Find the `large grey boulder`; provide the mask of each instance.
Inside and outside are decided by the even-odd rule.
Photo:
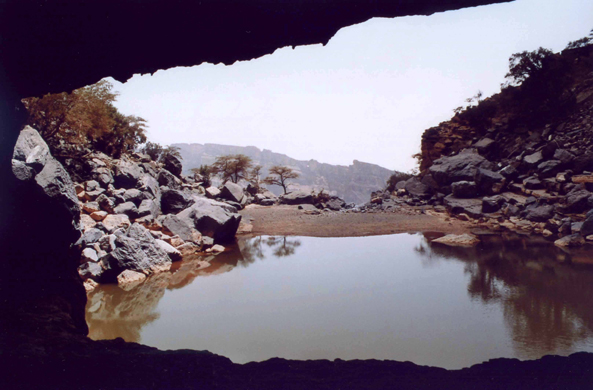
[[[454,156],[448,157],[442,157],[434,161],[433,165],[429,168],[429,171],[437,183],[442,186],[450,185],[451,183],[459,181],[473,181],[477,168],[491,169],[494,165],[470,148]]]
[[[165,217],[162,221],[163,230],[165,233],[178,236],[185,241],[192,241],[193,237],[192,226],[193,228],[193,220],[189,223],[181,219],[175,215],[170,214],[165,216]]]
[[[140,185],[139,189],[145,194],[148,194],[150,199],[160,199],[161,194],[159,182],[152,176],[144,173],[140,180]]]
[[[195,204],[188,208],[177,214],[178,218],[190,226],[194,227],[205,236],[212,237],[217,242],[227,242],[233,240],[239,226],[241,219],[241,215],[235,212],[235,208],[220,202],[204,198],[197,198]]]
[[[182,164],[180,160],[176,157],[168,153],[165,153],[162,159],[162,161],[164,168],[165,169],[174,175],[178,177],[180,177],[182,170]]]
[[[500,193],[503,187],[505,182],[505,178],[499,173],[489,170],[481,168],[477,168],[474,179],[478,190],[481,194],[487,195],[496,194]]]
[[[541,151],[539,151],[532,154],[525,156],[523,159],[524,164],[529,168],[531,168],[535,167],[541,163],[542,161],[543,163],[544,158]]]
[[[18,179],[24,182],[30,182],[34,181],[55,207],[65,211],[71,218],[71,223],[75,231],[80,231],[80,212],[77,196],[70,176],[60,163],[50,154],[49,148],[38,132],[27,125],[20,133],[14,149],[12,162],[13,172]]]
[[[589,199],[592,195],[589,191],[585,190],[578,190],[567,194],[565,206],[562,210],[568,213],[579,213],[585,211],[589,206]]]
[[[313,204],[313,197],[311,193],[303,192],[299,191],[290,192],[279,197],[279,202],[283,204],[293,205],[304,204]]]
[[[431,197],[433,192],[432,188],[427,185],[423,183],[416,177],[412,177],[406,181],[405,187],[404,187],[408,194],[415,197],[422,199],[427,199]]]
[[[593,210],[590,210],[587,214],[582,226],[581,225],[580,234],[584,236],[586,236],[585,237],[593,234]]]
[[[220,189],[221,191],[220,196],[225,199],[231,201],[236,202],[240,204],[244,196],[243,189],[240,185],[227,181]]]
[[[180,190],[172,189],[167,189],[162,192],[161,199],[161,209],[163,214],[175,214],[191,206],[195,201],[191,196]]]
[[[150,215],[154,217],[158,216],[159,210],[159,204],[155,201],[151,199],[143,199],[138,209],[138,210],[137,214],[139,218]]]
[[[220,196],[221,192],[217,187],[211,186],[205,189],[205,193],[208,198],[214,199]]]
[[[169,270],[171,265],[172,260],[164,250],[160,247],[147,229],[140,224],[134,223],[128,230],[126,234],[116,236],[115,241],[116,249],[109,253],[108,260],[109,266],[114,276],[125,270],[131,270],[149,275],[155,273]]]
[[[136,188],[138,185],[139,181],[143,174],[142,168],[134,162],[125,158],[121,158],[118,162],[114,167],[114,183],[116,188],[127,188],[125,189]]]
[[[137,206],[141,203],[143,199],[145,199],[144,193],[138,189],[134,188],[132,189],[128,189],[124,192],[123,197],[126,202],[132,201],[130,202],[132,202]]]
[[[180,251],[175,248],[171,245],[164,241],[156,238],[155,242],[157,246],[161,248],[164,252],[166,252],[169,257],[173,262],[182,260],[182,255]]]
[[[555,209],[553,205],[541,205],[527,210],[525,215],[525,219],[534,222],[545,222],[553,217]]]
[[[478,194],[476,183],[472,181],[460,181],[452,183],[451,187],[453,195],[457,198],[475,198]]]
[[[124,214],[132,218],[137,218],[138,216],[138,210],[136,206],[133,202],[125,202],[120,204],[114,208],[114,213],[117,214]]]
[[[455,198],[452,194],[445,197],[443,201],[448,211],[453,214],[460,214],[464,213],[473,218],[479,218],[483,216],[482,211],[482,199],[467,199]]]
[[[157,180],[160,186],[165,186],[171,189],[180,189],[182,186],[182,181],[166,169],[161,169],[158,175]]]

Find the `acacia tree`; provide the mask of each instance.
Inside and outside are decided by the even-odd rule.
[[[99,150],[116,157],[124,151],[131,150],[138,144],[146,141],[146,120],[133,116],[126,116],[120,113],[113,104],[119,94],[113,91],[113,86],[108,80],[101,80],[96,84],[75,90],[71,93],[48,94],[40,98],[34,97],[23,99],[23,103],[28,112],[27,124],[36,128],[55,154],[59,156],[61,152],[72,153],[88,148]]]
[[[519,85],[528,79],[532,78],[542,71],[547,63],[555,54],[550,50],[541,47],[533,52],[525,51],[513,54],[509,59],[509,71],[505,76],[508,80],[507,85]]]
[[[213,165],[212,166],[217,174],[220,175],[223,181],[231,180],[233,183],[237,183],[242,179],[247,179],[249,176],[249,171],[253,165],[252,159],[246,155],[240,154],[234,155],[226,155],[217,157]]]
[[[276,165],[277,166],[272,166],[269,170],[270,175],[266,177],[263,181],[264,183],[272,185],[277,185],[283,188],[285,194],[287,193],[287,189],[290,184],[288,180],[298,178],[299,174],[289,167]]]

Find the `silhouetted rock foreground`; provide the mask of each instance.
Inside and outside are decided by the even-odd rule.
[[[577,353],[567,357],[547,356],[535,361],[521,361],[514,359],[498,359],[459,370],[450,370],[416,365],[410,362],[367,360],[316,360],[300,361],[275,358],[262,362],[253,362],[242,365],[233,363],[227,358],[206,352],[188,350],[164,351],[134,343],[127,343],[120,339],[105,341],[93,341],[83,338],[67,338],[58,336],[44,338],[43,343],[59,347],[51,350],[38,343],[30,346],[32,350],[19,350],[19,354],[6,354],[1,357],[0,384],[5,389],[27,389],[32,388],[55,389],[92,389],[107,388],[136,389],[328,389],[435,389],[588,389],[593,381],[593,354]]]

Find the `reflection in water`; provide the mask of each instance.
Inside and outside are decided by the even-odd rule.
[[[140,342],[140,335],[142,328],[159,318],[157,307],[166,290],[180,289],[192,283],[199,276],[206,276],[222,274],[231,271],[238,265],[245,267],[254,262],[265,258],[262,248],[262,244],[274,249],[273,256],[278,257],[286,257],[295,253],[295,249],[301,244],[299,240],[272,236],[265,238],[260,236],[250,240],[243,240],[231,247],[229,251],[207,257],[197,256],[186,256],[182,262],[175,263],[171,271],[158,274],[149,278],[143,283],[129,291],[124,290],[116,285],[103,285],[89,294],[86,312],[86,319],[89,326],[89,337],[93,339],[110,339],[121,337],[130,342]]]
[[[593,351],[593,270],[590,251],[565,252],[538,237],[482,235],[482,242],[475,248],[450,247],[430,242],[440,234],[425,233],[421,235],[401,235],[357,238],[259,237],[240,241],[223,254],[187,257],[168,272],[153,276],[131,291],[125,291],[114,285],[102,286],[88,295],[87,318],[92,339],[123,337],[128,341],[142,342],[162,348],[208,349],[237,361],[261,360],[275,356],[304,359],[313,358],[372,358],[406,360],[452,368],[464,366],[495,357],[537,358],[546,354],[567,354],[580,350]]]
[[[489,235],[483,236],[481,244],[474,248],[458,248],[429,243],[435,237],[425,233],[425,239],[416,249],[417,253],[430,260],[439,259],[451,259],[465,262],[465,272],[470,276],[467,289],[469,296],[486,304],[496,303],[502,305],[505,323],[511,332],[516,355],[521,358],[537,358],[543,354],[569,354],[575,345],[590,339],[593,332],[593,311],[591,305],[593,301],[593,273],[591,268],[573,264],[573,257],[580,259],[592,255],[584,251],[565,252],[544,239],[514,235],[506,236]]]

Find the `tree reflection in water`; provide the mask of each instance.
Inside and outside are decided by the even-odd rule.
[[[555,247],[551,242],[538,238],[512,235],[508,236],[488,235],[481,237],[482,241],[476,248],[451,247],[430,243],[437,235],[424,233],[424,240],[415,249],[428,267],[434,262],[451,259],[464,262],[469,279],[467,290],[470,297],[486,303],[502,305],[506,325],[511,332],[515,353],[522,358],[534,358],[546,353],[568,354],[574,345],[593,336],[593,311],[590,306],[593,301],[593,267],[580,263],[591,256],[591,252],[577,251],[567,252]]]
[[[146,281],[128,291],[115,285],[102,285],[89,294],[86,311],[86,319],[89,326],[89,336],[93,339],[110,339],[121,337],[130,342],[140,342],[140,334],[143,327],[159,318],[157,307],[166,290],[173,290],[182,288],[194,282],[196,278],[226,273],[238,266],[246,267],[258,260],[266,258],[263,245],[273,249],[272,256],[277,257],[286,257],[294,254],[297,247],[301,245],[300,240],[283,237],[258,237],[241,241],[228,247],[228,250],[217,255],[207,256],[186,256],[182,262],[175,263],[170,272],[161,273],[146,279]]]

